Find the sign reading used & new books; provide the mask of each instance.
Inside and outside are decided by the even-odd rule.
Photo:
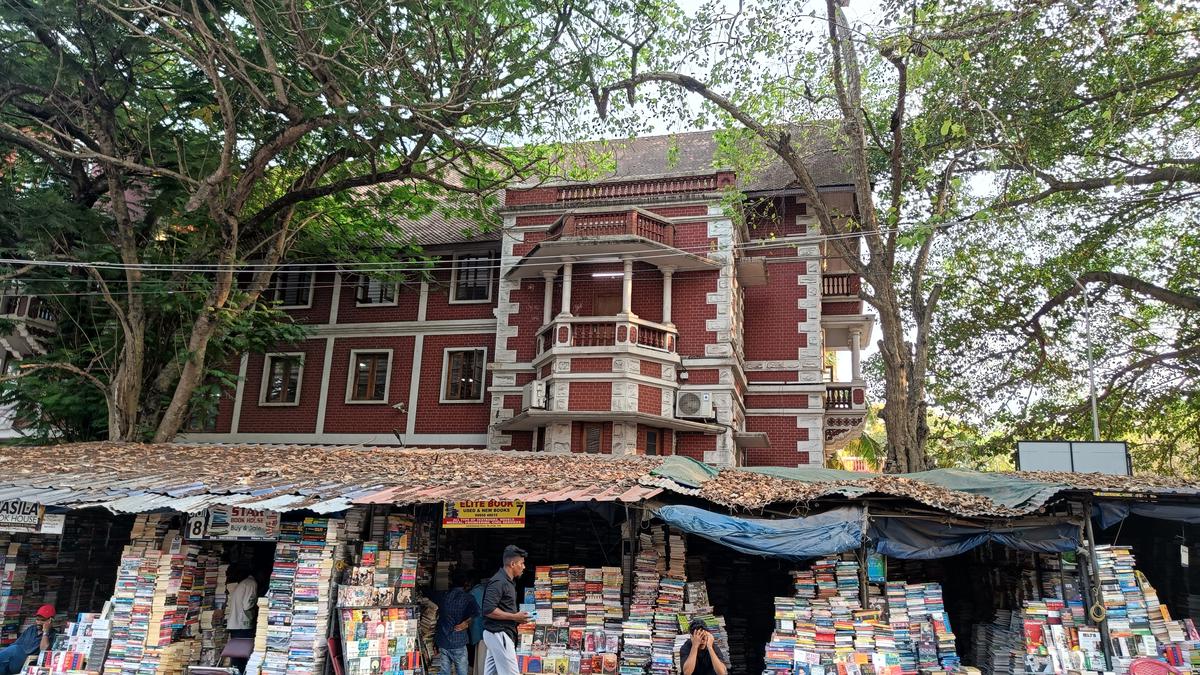
[[[202,513],[192,515],[188,520],[187,539],[226,540],[263,540],[272,541],[278,539],[280,528],[280,514],[273,511],[249,509],[241,507],[220,505],[211,507]]]
[[[37,531],[41,525],[45,510],[45,507],[39,504],[16,499],[0,500],[0,531]]]
[[[443,528],[523,528],[525,524],[525,502],[515,500],[467,500],[464,501],[445,502],[443,512]]]

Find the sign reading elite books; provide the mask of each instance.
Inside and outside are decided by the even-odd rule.
[[[445,502],[443,509],[443,528],[523,528],[525,524],[525,505],[523,501],[509,500],[470,500],[466,501]]]

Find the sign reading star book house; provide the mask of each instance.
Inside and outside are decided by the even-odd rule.
[[[465,501],[445,502],[443,509],[443,528],[523,528],[525,524],[525,505],[524,501],[506,500],[469,500]]]

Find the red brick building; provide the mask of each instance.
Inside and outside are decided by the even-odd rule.
[[[780,165],[744,176],[714,166],[715,145],[711,132],[603,143],[613,168],[601,181],[511,186],[505,195],[500,232],[464,237],[463,224],[434,218],[400,226],[441,259],[432,281],[393,285],[327,268],[280,273],[275,296],[313,330],[309,339],[268,354],[247,354],[239,365],[239,386],[220,404],[220,414],[193,440],[396,444],[619,454],[681,454],[717,464],[796,466],[823,463],[825,455],[858,434],[867,408],[858,355],[874,327],[857,296],[858,279],[826,248],[803,195]],[[812,153],[813,172],[829,201],[849,216],[855,212],[853,192],[832,151]],[[724,200],[733,184],[745,195],[744,217],[732,218]]]

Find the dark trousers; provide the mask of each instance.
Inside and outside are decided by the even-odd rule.
[[[230,629],[228,632],[230,638],[246,638],[253,639],[255,635],[255,629]],[[239,669],[239,672],[244,672],[249,659],[236,659],[230,658],[231,665]]]

